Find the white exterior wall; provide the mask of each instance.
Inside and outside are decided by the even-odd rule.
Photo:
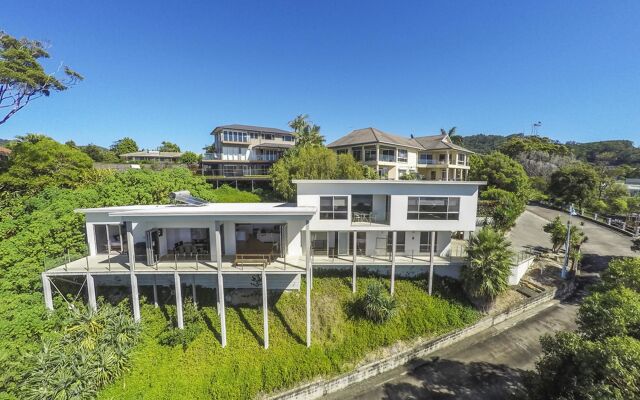
[[[318,211],[311,219],[311,231],[389,230],[404,231],[475,231],[475,225],[478,195],[478,185],[463,183],[423,183],[407,183],[410,182],[394,183],[381,181],[370,183],[347,183],[333,182],[329,184],[325,183],[306,183],[298,185],[297,205],[302,206],[313,206],[320,210],[320,196],[343,195],[349,196],[348,220],[320,220]],[[370,226],[362,225],[351,225],[351,194],[387,194],[391,196],[390,217],[389,226],[381,225]],[[458,220],[407,220],[408,198],[411,196],[454,197],[460,197],[460,214]]]

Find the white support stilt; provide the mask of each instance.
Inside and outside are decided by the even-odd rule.
[[[133,234],[132,229],[132,224],[129,220],[128,222],[127,220],[126,225],[127,243],[128,247],[129,259],[130,271],[134,271],[135,269],[135,251]]]
[[[267,276],[265,271],[263,268],[262,275],[262,286],[263,308],[263,334],[264,348],[268,350],[269,344],[269,339],[268,316],[268,300]]]
[[[305,264],[307,272],[306,283],[306,339],[307,347],[311,347],[311,281],[313,277],[309,278],[309,273],[312,267],[311,266],[310,241],[307,236],[305,258]],[[307,221],[307,225],[306,229],[309,233],[309,221]]]
[[[97,306],[96,295],[95,284],[93,276],[87,272],[86,277],[87,286],[88,298],[89,305],[92,311],[97,311]]]
[[[308,220],[305,229],[305,264],[307,276],[307,283],[313,290],[313,269],[312,265],[309,261],[311,256],[311,247],[310,228]]]
[[[357,262],[356,264],[357,252],[357,232],[353,231],[353,255],[352,276],[352,293],[356,293],[356,275],[357,266],[356,268]]]
[[[41,275],[42,280],[44,300],[45,306],[47,310],[54,310],[53,303],[51,284],[50,280],[49,279],[45,273],[43,272]]]
[[[182,304],[181,283],[180,275],[176,271],[174,274],[175,296],[176,300],[176,308],[177,324],[179,329],[184,329],[183,308]]]
[[[196,286],[195,275],[193,276],[192,287],[192,296],[194,307],[197,307],[197,299]]]
[[[435,242],[435,231],[431,231],[430,236],[430,252],[429,271],[428,292],[429,295],[433,294],[432,293],[433,270],[434,266],[434,262]]]
[[[137,276],[132,271],[130,274],[131,289],[132,301],[132,306],[134,318],[134,322],[140,322],[141,317],[140,315],[140,311],[139,296]]]
[[[157,282],[156,275],[154,275],[153,293],[154,307],[157,308],[158,308],[159,304],[158,303]]]
[[[215,235],[216,252],[217,268],[217,285],[218,299],[219,311],[221,326],[221,345],[223,348],[227,346],[226,329],[225,302],[224,297],[224,285],[222,271],[221,239],[220,236],[220,227],[216,224]]]
[[[395,290],[395,281],[396,259],[396,250],[397,236],[397,232],[393,230],[392,235],[392,255],[391,263],[392,261],[391,267],[390,288],[390,292],[392,296],[393,295]]]

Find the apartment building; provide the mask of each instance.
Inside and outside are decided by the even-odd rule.
[[[441,135],[414,137],[408,137],[387,133],[375,128],[370,127],[355,130],[328,145],[333,150],[339,154],[343,153],[352,154],[355,159],[374,168],[382,179],[398,180],[407,174],[413,173],[418,175],[419,179],[434,181],[463,181],[467,179],[469,167],[468,158],[473,152],[453,143],[447,134]]]
[[[210,152],[203,154],[202,173],[208,180],[215,181],[263,181],[269,179],[269,172],[271,165],[281,157],[286,150],[295,145],[295,137],[292,132],[274,128],[234,124],[215,127],[211,134],[214,138],[214,143],[210,148]]]
[[[155,150],[143,150],[141,151],[121,154],[120,157],[123,161],[128,162],[164,163],[162,164],[172,163],[177,163],[182,155],[182,152],[163,152]]]
[[[306,277],[307,346],[311,344],[311,295],[314,269],[348,270],[355,293],[358,273],[369,272],[390,276],[392,293],[396,276],[412,276],[437,274],[457,277],[464,262],[462,242],[453,238],[460,232],[470,232],[475,230],[478,188],[483,182],[441,181],[412,181],[294,180],[297,187],[297,203],[208,203],[178,192],[173,195],[181,204],[159,205],[138,205],[75,210],[85,215],[89,253],[86,257],[51,268],[42,274],[45,306],[53,310],[53,289],[57,290],[55,280],[82,280],[90,307],[97,308],[96,286],[130,287],[134,319],[140,320],[139,293],[158,305],[159,293],[174,295],[176,303],[178,327],[184,327],[182,311],[183,290],[190,289],[190,296],[195,303],[205,288],[214,289],[221,321],[221,343],[226,346],[225,305],[225,289],[261,289],[265,311],[270,290],[300,290],[302,276]],[[264,344],[268,347],[268,315],[264,311]]]

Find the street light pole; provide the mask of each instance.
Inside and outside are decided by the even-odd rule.
[[[567,276],[568,266],[569,262],[571,233],[571,216],[574,215],[575,210],[574,209],[573,204],[571,204],[569,210],[569,217],[567,223],[567,234],[565,246],[565,256],[564,261],[561,272],[561,278],[566,280]]]

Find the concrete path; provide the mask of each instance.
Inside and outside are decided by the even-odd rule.
[[[507,321],[448,348],[437,351],[428,357],[355,385],[343,391],[330,395],[328,399],[446,399],[505,399],[521,390],[521,376],[524,371],[533,369],[540,350],[539,339],[543,334],[575,329],[575,318],[579,302],[586,292],[580,289],[577,294],[566,302],[543,305],[535,312],[523,316],[516,321]],[[631,249],[632,243],[630,238],[591,222],[586,222],[581,227],[590,239],[583,245],[584,263],[583,271],[594,273],[601,271],[612,256],[640,256]],[[547,234],[542,231],[542,226],[559,214],[557,211],[531,206],[519,219],[510,236],[514,249],[520,249],[540,247],[549,248],[550,244]],[[575,217],[571,219],[579,224],[581,220]],[[561,217],[566,222],[566,214]]]

